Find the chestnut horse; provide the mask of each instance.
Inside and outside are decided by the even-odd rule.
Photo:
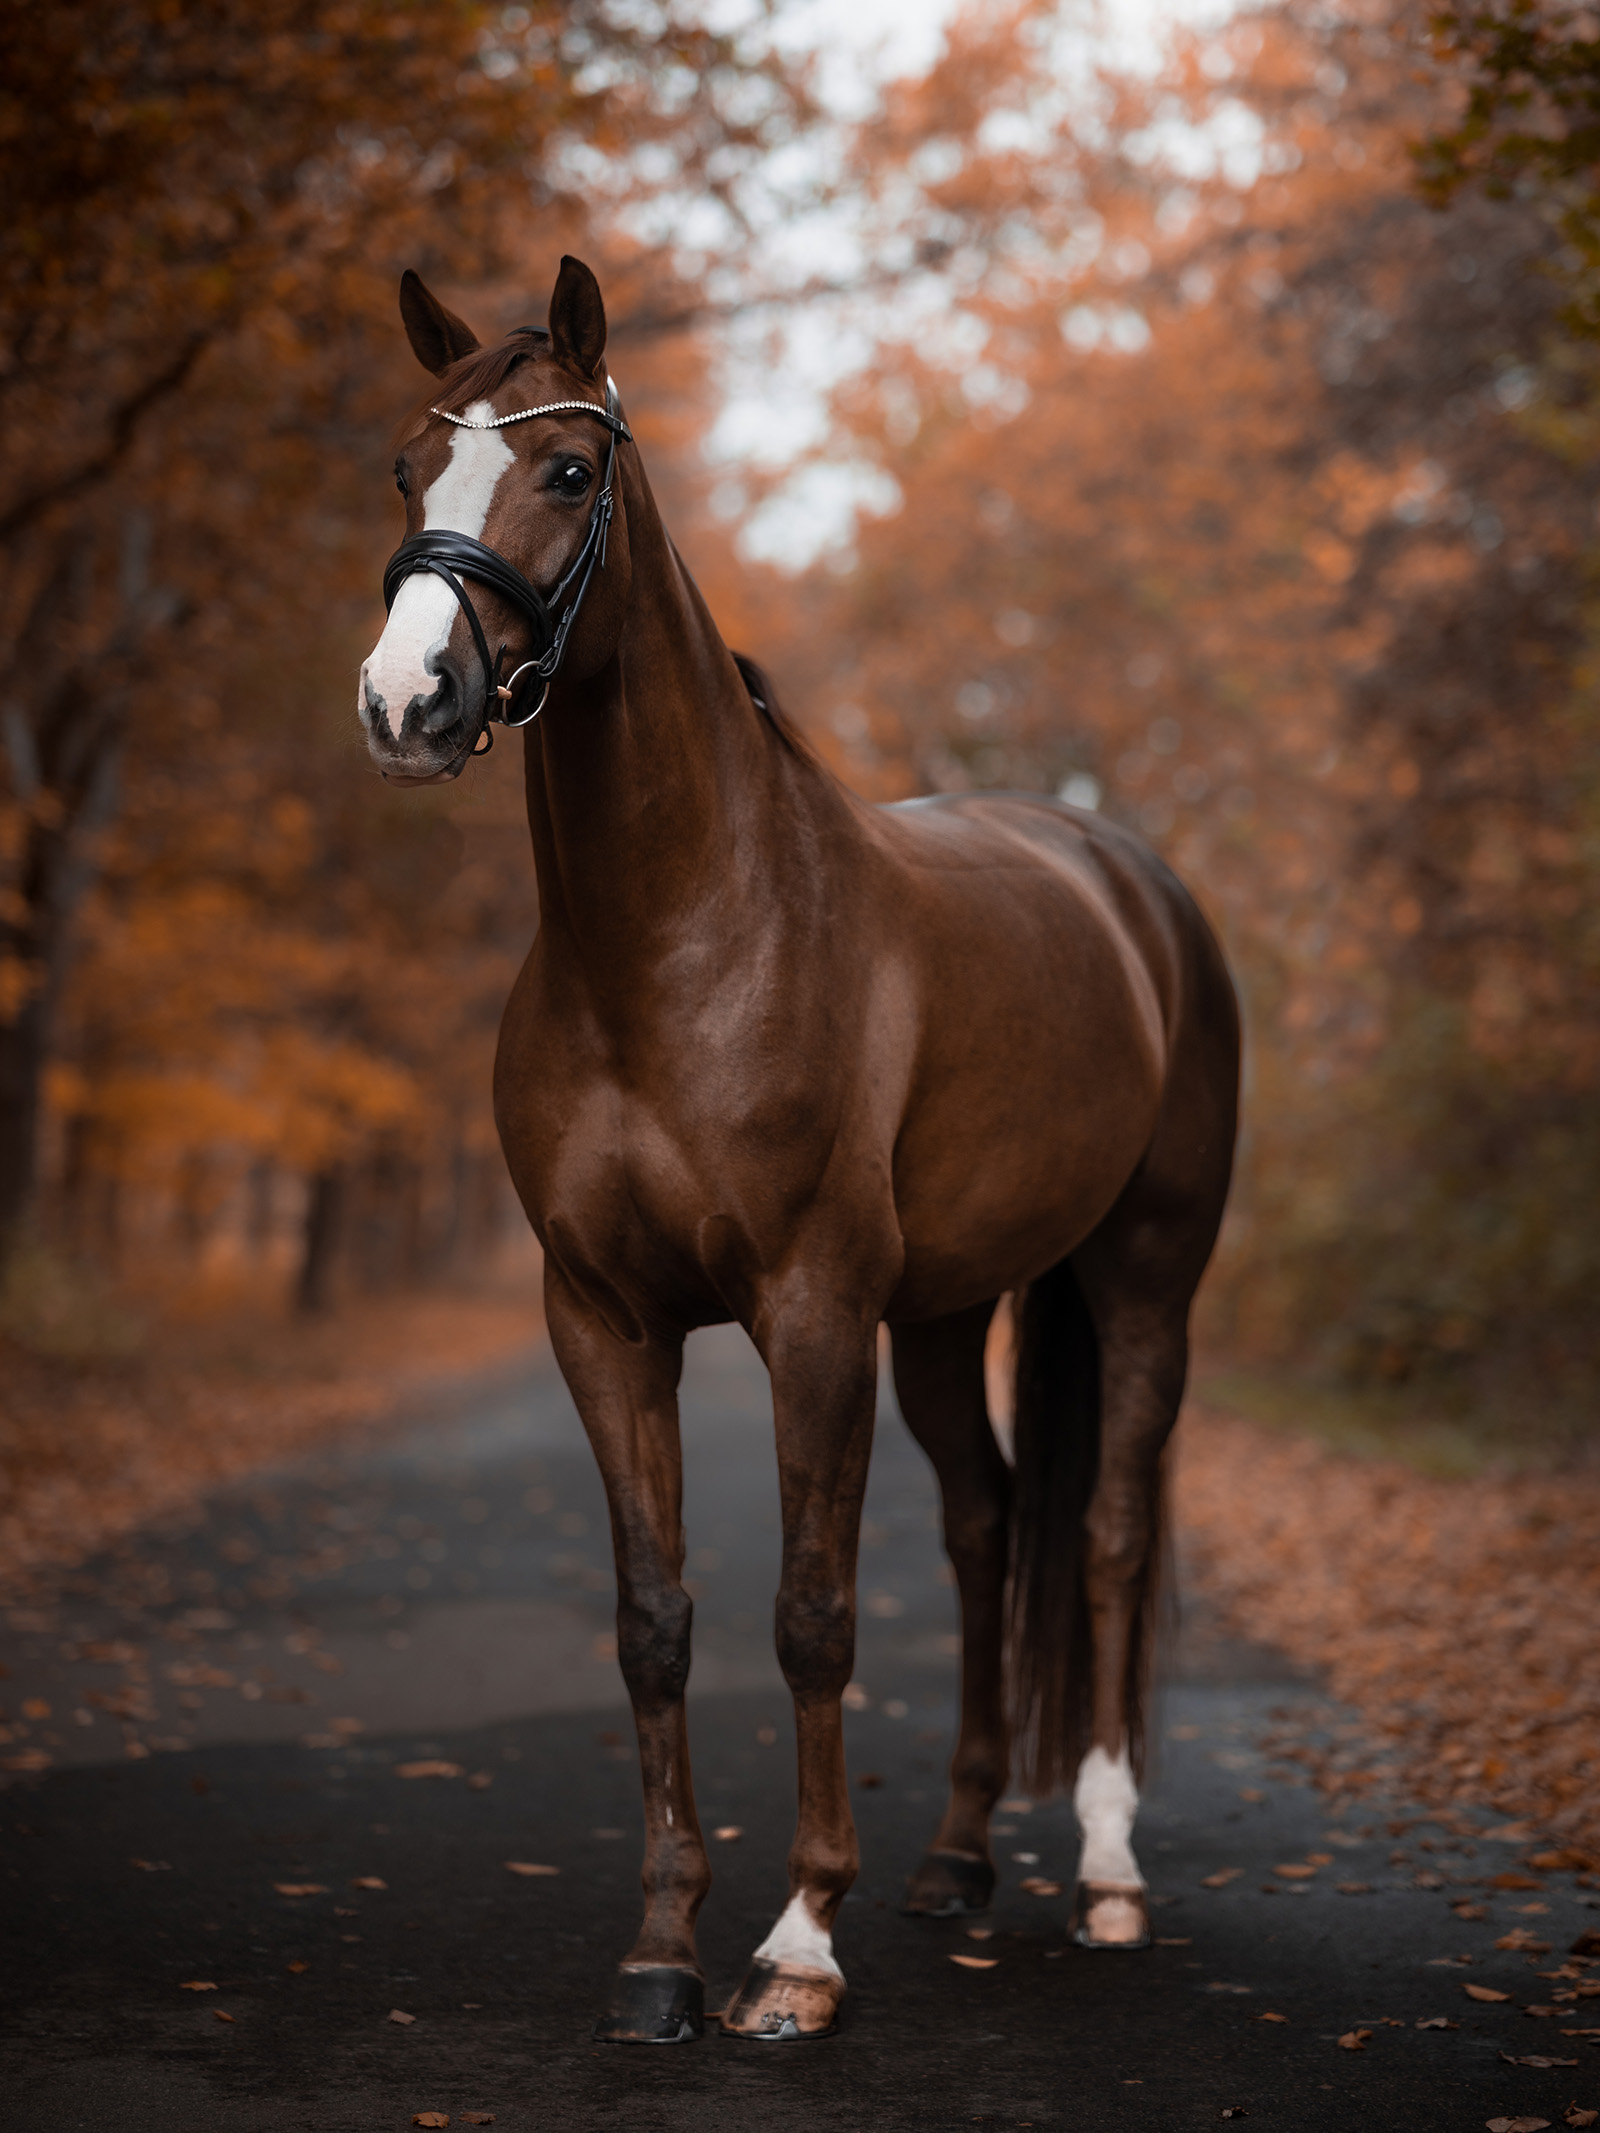
[[[605,1479],[616,1557],[618,1654],[637,1722],[646,1821],[643,1921],[595,2034],[616,2041],[679,2042],[704,2026],[694,1923],[711,1878],[692,1788],[685,1714],[692,1608],[685,1586],[677,1390],[688,1331],[737,1319],[770,1371],[783,1519],[775,1645],[796,1711],[799,1805],[786,1904],[721,2022],[736,2037],[780,2039],[828,2032],[844,1989],[831,1929],[859,1865],[842,1740],[841,1695],[852,1674],[858,1525],[874,1424],[878,1327],[888,1323],[900,1407],[936,1470],[963,1618],[960,1720],[944,1817],[908,1890],[908,1909],[933,1916],[985,1907],[994,1884],[987,1829],[1015,1748],[1032,1789],[1072,1784],[1083,1836],[1075,1931],[1086,1946],[1131,1948],[1148,1938],[1143,1879],[1131,1847],[1164,1454],[1186,1378],[1188,1312],[1225,1206],[1235,1128],[1239,1033],[1231,982],[1209,926],[1169,870],[1124,829],[1043,796],[982,794],[870,807],[843,787],[788,727],[757,669],[728,650],[662,523],[604,363],[605,317],[595,276],[565,258],[544,331],[524,328],[490,349],[409,274],[400,301],[413,351],[440,382],[396,461],[408,533],[385,578],[391,618],[361,674],[360,712],[372,758],[392,780],[453,777],[499,718],[527,724],[526,787],[541,926],[505,1012],[495,1075],[496,1115],[510,1173],[544,1249],[549,1335]],[[1011,1292],[1019,1325],[1014,1466],[1001,1458],[985,1404],[984,1341],[998,1298]]]

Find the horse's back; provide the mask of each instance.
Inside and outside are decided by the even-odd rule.
[[[1048,944],[1093,941],[1114,954],[1144,1010],[1153,996],[1168,1037],[1196,985],[1229,987],[1221,956],[1209,927],[1183,883],[1142,840],[1105,817],[1044,795],[1004,792],[932,796],[878,810],[888,849],[913,886],[913,903],[938,924],[981,940],[984,962],[1005,966],[1008,942],[1033,954],[1030,990],[1057,961]]]

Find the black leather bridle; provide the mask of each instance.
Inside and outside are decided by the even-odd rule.
[[[597,564],[604,566],[609,525],[614,512],[613,480],[618,439],[632,442],[632,434],[620,416],[615,384],[608,379],[604,406],[583,399],[549,403],[479,423],[437,407],[429,411],[460,428],[490,431],[539,416],[581,411],[604,424],[611,434],[603,481],[592,510],[585,538],[567,572],[547,598],[506,558],[474,537],[450,530],[422,531],[401,543],[384,570],[383,596],[389,611],[404,580],[421,571],[437,575],[447,583],[468,620],[486,680],[485,725],[446,770],[453,776],[470,754],[483,753],[492,745],[491,720],[513,728],[527,726],[542,712]],[[480,617],[467,594],[464,578],[486,586],[522,616],[531,631],[533,654],[502,684],[499,673],[508,648],[503,642],[492,658]],[[533,709],[520,716],[512,715],[518,684],[530,674],[545,684]]]

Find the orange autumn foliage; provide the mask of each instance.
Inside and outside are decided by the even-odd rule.
[[[193,1270],[221,1245],[275,1273],[299,1251],[301,1299],[321,1302],[340,1252],[356,1274],[387,1281],[470,1256],[504,1201],[486,1089],[498,1011],[535,919],[512,770],[505,756],[456,794],[399,800],[379,787],[358,752],[352,676],[379,623],[393,419],[422,383],[394,318],[399,271],[415,264],[449,290],[467,284],[486,330],[522,320],[568,244],[607,262],[619,349],[652,447],[681,430],[682,360],[670,343],[698,294],[620,233],[615,217],[655,187],[703,199],[711,160],[763,154],[806,118],[796,73],[692,22],[592,7],[384,6],[317,0],[85,6],[8,10],[0,147],[9,213],[0,280],[0,546],[7,562],[0,620],[11,687],[0,747],[0,1244],[28,1235],[124,1270]]]
[[[858,527],[851,567],[820,566],[792,593],[744,600],[764,655],[846,775],[884,798],[931,787],[1024,786],[1092,797],[1159,843],[1223,926],[1244,988],[1251,1043],[1245,1155],[1209,1326],[1233,1350],[1496,1407],[1510,1433],[1587,1415],[1600,1349],[1590,1297],[1600,1274],[1596,881],[1600,803],[1589,588],[1595,436],[1586,358],[1559,340],[1551,229],[1535,207],[1463,194],[1442,214],[1417,198],[1409,146],[1450,104],[1405,23],[1291,7],[1266,10],[1182,48],[1158,81],[1062,94],[1049,8],[969,19],[929,78],[906,86],[860,143],[860,172],[924,274],[921,300],[874,318],[875,356],[835,394],[831,455],[861,454],[894,477],[900,508]]]

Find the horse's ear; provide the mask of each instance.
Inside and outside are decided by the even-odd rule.
[[[466,323],[448,310],[431,293],[415,271],[408,269],[401,278],[399,298],[400,310],[411,347],[423,366],[437,376],[463,357],[476,351],[481,343]]]
[[[563,256],[549,311],[552,351],[558,360],[588,379],[597,376],[606,343],[606,320],[599,284],[589,267],[574,257]]]

